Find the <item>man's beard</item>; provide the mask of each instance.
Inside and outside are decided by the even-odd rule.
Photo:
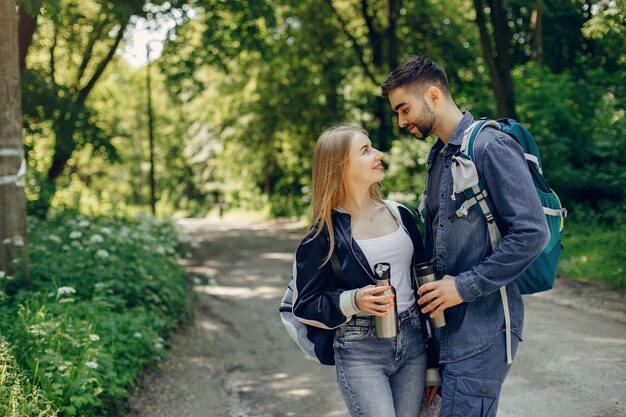
[[[422,134],[421,137],[416,134],[412,134],[419,140],[425,140],[431,133],[436,120],[436,117],[434,113],[425,103],[422,111],[418,117],[415,123],[411,123],[411,126],[415,126]]]

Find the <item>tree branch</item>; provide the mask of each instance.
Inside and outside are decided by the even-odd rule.
[[[108,53],[99,64],[94,74],[85,87],[81,89],[78,95],[77,102],[82,103],[85,101],[88,95],[95,85],[99,78],[101,76],[109,62],[111,61],[123,37],[125,29],[131,17],[127,17],[121,22],[120,27],[113,44],[110,49]]]
[[[107,14],[101,23],[93,33],[94,34],[90,38],[84,54],[83,59],[77,73],[75,84],[75,86],[77,89],[86,69],[92,57],[93,49],[96,42],[99,38],[105,26],[108,24],[110,16]]]
[[[32,43],[33,36],[37,27],[37,15],[33,17],[26,10],[25,6],[20,4],[19,9],[18,38],[19,50],[19,64],[20,72],[24,70],[25,66],[25,62],[29,47]]]
[[[357,40],[350,32],[347,28],[347,23],[342,18],[338,12],[335,8],[331,0],[326,0],[326,2],[329,6],[339,21],[342,27],[344,33],[350,40],[354,46],[357,58],[359,61],[366,75],[373,83],[377,85],[379,84],[365,61],[364,54],[365,56],[364,50],[358,42]]]
[[[372,58],[375,68],[382,69],[382,56],[381,37],[377,31],[374,24],[374,19],[369,13],[367,0],[361,0],[361,7],[362,15],[365,21],[366,25],[368,29],[368,36],[372,49],[373,54]]]
[[[58,37],[58,30],[56,26],[54,26],[53,33],[53,41],[49,51],[50,55],[49,63],[50,65],[50,74],[51,80],[53,85],[56,85],[55,74],[55,51],[57,43]]]

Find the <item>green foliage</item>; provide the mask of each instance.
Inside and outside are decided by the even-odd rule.
[[[599,224],[593,221],[596,214],[584,208],[580,208],[575,218],[566,220],[566,227],[563,239],[563,250],[559,264],[559,274],[569,278],[587,280],[596,280],[608,283],[626,289],[626,257],[623,249],[626,244],[626,223],[611,227]]]
[[[0,415],[7,417],[56,417],[57,413],[50,402],[46,400],[39,388],[26,378],[18,366],[12,353],[9,345],[4,337],[0,337]]]
[[[520,112],[522,121],[534,135],[540,147],[546,177],[552,188],[556,190],[565,206],[570,207],[581,204],[591,208],[600,215],[601,220],[606,224],[623,223],[626,206],[626,167],[622,156],[626,150],[626,123],[624,118],[626,106],[623,97],[618,96],[620,89],[617,79],[626,75],[623,71],[615,76],[615,84],[607,80],[608,74],[602,71],[590,72],[585,80],[576,81],[569,73],[553,74],[544,67],[529,65],[522,71],[516,72]]]
[[[184,274],[174,258],[185,246],[173,225],[150,217],[127,219],[88,218],[81,216],[65,216],[44,220],[29,218],[29,229],[32,286],[25,287],[18,279],[5,282],[2,316],[11,318],[0,323],[0,331],[14,347],[13,354],[31,385],[36,386],[63,416],[95,416],[121,409],[130,389],[146,366],[163,357],[165,339],[180,321],[188,317]]]
[[[27,192],[31,208],[50,199],[53,209],[77,208],[86,213],[133,213],[147,209],[149,201],[145,68],[133,69],[117,57],[112,60],[83,104],[74,100],[114,36],[113,24],[128,13],[158,19],[181,6],[161,57],[151,66],[158,214],[181,216],[204,216],[214,211],[219,197],[230,210],[268,211],[275,216],[301,215],[307,210],[311,160],[315,139],[328,124],[341,120],[366,127],[375,146],[387,147],[390,170],[384,187],[389,194],[411,203],[422,187],[422,163],[409,158],[425,159],[428,149],[402,144],[405,133],[400,131],[386,103],[378,98],[380,82],[393,65],[411,54],[425,53],[445,66],[456,103],[478,117],[495,115],[490,78],[475,25],[473,3],[468,0],[407,5],[391,1],[388,6],[399,5],[393,26],[389,9],[345,0],[321,1],[268,0],[253,2],[196,1],[153,4],[142,9],[140,0],[123,7],[117,3],[88,1],[80,15],[75,1],[61,0],[46,4],[47,11],[29,54],[24,88],[25,120],[30,172]],[[568,207],[587,207],[598,213],[605,224],[623,223],[625,172],[621,157],[624,151],[624,69],[626,45],[623,28],[624,12],[614,2],[596,1],[504,1],[510,35],[518,117],[539,140],[548,179]],[[63,175],[49,188],[50,167],[59,153],[59,131],[72,149]],[[538,62],[531,61],[533,38],[532,17],[538,4],[543,18],[543,54]],[[90,41],[95,45],[82,77],[78,76]],[[52,77],[50,57],[56,35],[58,41],[55,54],[57,75]],[[113,10],[99,38],[94,31],[107,13]],[[81,30],[72,30],[73,21],[80,22]]]

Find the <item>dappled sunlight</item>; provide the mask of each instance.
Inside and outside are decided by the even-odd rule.
[[[313,395],[314,393],[312,390],[308,389],[295,389],[287,391],[284,394],[296,397],[304,397]]]
[[[190,266],[186,267],[186,269],[187,274],[195,275],[199,275],[208,276],[215,275],[219,273],[219,270],[215,268],[203,266],[195,266],[191,267]]]
[[[197,324],[201,329],[210,331],[214,331],[219,329],[219,326],[214,323],[210,322],[206,320],[199,320],[201,321],[196,321]]]
[[[626,338],[613,338],[593,337],[585,337],[583,340],[586,342],[605,344],[620,345],[626,345]]]
[[[278,253],[274,252],[276,253],[266,253],[261,255],[260,258],[262,259],[283,260],[288,261],[292,261],[294,256],[293,253]]]
[[[255,288],[241,287],[217,286],[194,286],[194,291],[214,296],[245,299],[251,298],[272,299],[282,296],[285,288],[264,286]]]

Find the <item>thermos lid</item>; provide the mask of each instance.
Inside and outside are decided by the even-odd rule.
[[[420,277],[428,275],[435,274],[435,268],[433,263],[429,262],[424,262],[414,266],[414,270],[416,277]]]
[[[389,279],[390,275],[390,264],[385,262],[381,262],[374,265],[374,271],[376,276],[380,279]]]

